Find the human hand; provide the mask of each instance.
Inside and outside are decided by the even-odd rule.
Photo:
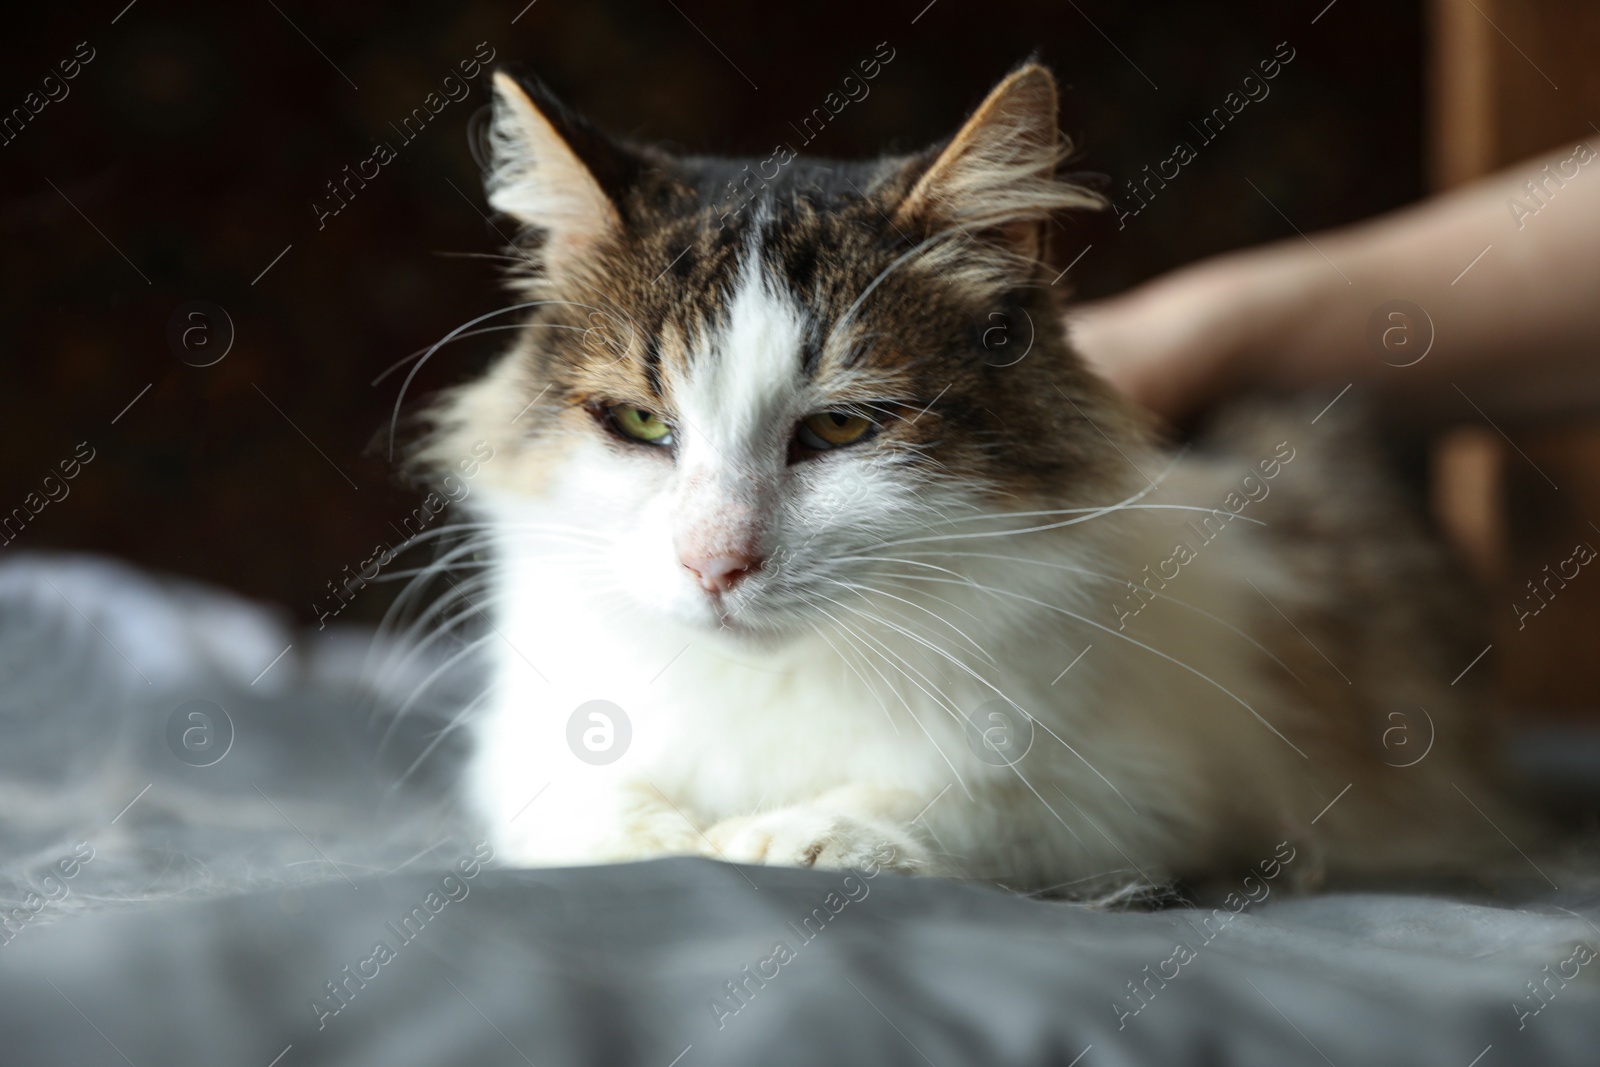
[[[1265,378],[1280,325],[1290,320],[1309,289],[1296,249],[1280,246],[1217,257],[1172,272],[1115,297],[1074,308],[1067,315],[1069,338],[1088,364],[1132,400],[1177,424],[1230,394]]]

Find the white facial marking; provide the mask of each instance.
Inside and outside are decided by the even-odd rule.
[[[805,320],[799,306],[750,262],[743,269],[728,310],[725,328],[704,339],[691,361],[691,375],[679,393],[679,480],[674,519],[676,543],[684,557],[743,556],[759,560],[770,552],[771,521],[787,475],[787,439],[805,398],[807,385],[800,370]]]
[[[884,540],[922,530],[926,516],[959,504],[924,474],[869,444],[790,462],[790,443],[799,419],[839,404],[823,385],[810,380],[802,368],[808,314],[781,280],[764,273],[750,252],[718,327],[701,334],[686,366],[671,383],[674,408],[661,414],[674,422],[674,449],[619,448],[595,436],[572,450],[546,505],[593,540],[602,559],[583,568],[590,593],[647,618],[668,618],[698,626],[744,623],[760,628],[815,624],[818,608],[833,610],[865,562],[854,559]]]
[[[763,445],[772,438],[777,421],[794,417],[806,386],[801,370],[801,352],[804,339],[804,314],[796,302],[756,267],[746,264],[728,310],[726,329],[704,341],[702,350],[694,354],[692,376],[682,392],[681,412],[693,441],[685,456],[690,469],[704,461],[769,466],[772,458]]]

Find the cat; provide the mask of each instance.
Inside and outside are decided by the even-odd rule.
[[[1510,817],[1485,766],[1477,697],[1451,681],[1475,649],[1472,600],[1354,427],[1289,405],[1237,410],[1203,447],[1179,452],[1071,351],[1051,243],[1059,213],[1101,208],[1101,196],[1060,176],[1070,146],[1058,130],[1056,81],[1033,61],[1005,76],[950,139],[925,151],[857,163],[814,160],[782,149],[760,163],[679,155],[609,137],[534,82],[497,72],[486,183],[490,205],[521,228],[511,240],[517,340],[488,371],[437,401],[415,460],[434,474],[489,443],[471,501],[478,535],[442,562],[487,547],[491,560],[480,581],[458,587],[471,612],[487,612],[493,684],[469,712],[474,749],[465,789],[507,863],[582,864],[691,853],[740,863],[845,868],[863,864],[1026,889],[1211,877],[1287,851],[1298,879],[1469,868],[1498,841],[1487,821]]]

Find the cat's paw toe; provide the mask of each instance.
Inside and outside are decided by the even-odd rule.
[[[799,807],[725,820],[707,831],[708,854],[731,862],[805,868],[845,869],[871,866],[912,873],[928,869],[927,850],[906,831],[835,812]]]

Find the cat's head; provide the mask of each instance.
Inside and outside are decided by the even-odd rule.
[[[565,109],[540,88],[497,73],[489,202],[515,222],[513,286],[522,298],[517,344],[484,378],[448,396],[423,458],[446,463],[471,440],[488,439],[497,452],[480,477],[505,551],[548,555],[625,610],[752,633],[786,632],[829,615],[845,617],[868,589],[900,597],[942,551],[983,550],[1000,514],[1115,502],[1131,473],[1115,449],[1140,437],[1134,419],[1068,350],[1060,323],[1058,270],[1047,265],[1057,212],[1099,206],[1097,196],[1057,176],[1067,147],[1057,128],[1056,84],[1045,68],[1029,63],[1004,79],[951,139],[920,153],[856,164],[810,159],[784,144],[763,160],[692,158],[617,141]]]

